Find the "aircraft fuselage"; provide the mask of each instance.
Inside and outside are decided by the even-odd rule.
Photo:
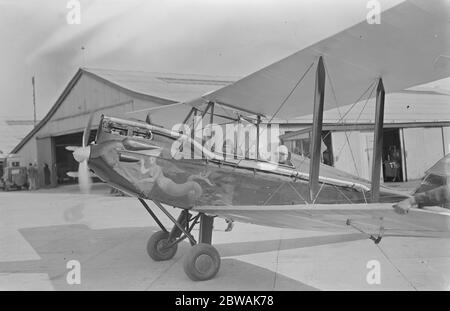
[[[98,177],[115,187],[131,195],[146,199],[150,199],[181,208],[190,208],[194,206],[235,205],[285,205],[319,203],[326,204],[370,202],[370,193],[347,184],[338,184],[331,182],[321,181],[319,195],[312,201],[309,197],[309,189],[307,176],[292,167],[251,159],[224,159],[207,157],[200,159],[173,158],[173,144],[179,137],[179,133],[174,133],[166,129],[134,121],[103,117],[100,124],[95,144],[91,144],[91,153],[88,164]],[[402,200],[401,196],[388,192],[381,191],[381,201],[392,202]]]

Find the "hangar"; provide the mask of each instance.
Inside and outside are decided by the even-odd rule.
[[[71,145],[80,145],[83,129],[91,113],[95,113],[91,138],[95,137],[95,129],[98,125],[99,117],[102,113],[112,116],[131,118],[127,112],[174,103],[191,99],[229,84],[236,79],[232,77],[176,74],[84,68],[80,68],[72,78],[48,113],[24,139],[11,152],[20,155],[22,165],[37,162],[40,169],[47,165],[50,169],[50,182],[47,186],[55,186],[59,184],[73,182],[67,175],[66,171],[76,171],[78,166],[73,159],[71,152],[66,151],[65,147]],[[155,119],[155,123],[170,127],[166,120],[177,120],[181,122],[188,111],[185,110],[170,111],[170,118]],[[39,184],[44,185],[43,173]]]

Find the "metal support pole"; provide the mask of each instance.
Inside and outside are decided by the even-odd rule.
[[[257,158],[259,161],[260,155],[259,149],[260,145],[260,128],[261,118],[258,114],[257,119],[257,125],[256,123],[257,129],[257,141],[256,146],[257,150],[256,151]]]
[[[314,100],[313,123],[311,140],[310,151],[310,162],[309,177],[310,199],[311,203],[315,199],[319,189],[319,170],[320,166],[321,138],[323,118],[323,111],[325,91],[325,70],[322,56],[320,56],[317,67],[316,74],[315,87]]]
[[[385,94],[383,83],[381,78],[379,78],[376,94],[376,105],[375,124],[374,131],[373,152],[373,156],[371,182],[371,196],[372,202],[379,202],[380,175],[381,177],[381,165],[383,142],[383,126]]]
[[[200,221],[199,238],[199,242],[202,243],[211,244],[212,242],[212,234],[214,218],[210,216],[204,215],[206,214],[201,214]]]
[[[193,244],[196,244],[196,242],[192,235],[181,225],[178,222],[164,207],[159,201],[153,200],[154,203],[159,207],[161,211],[163,211],[168,218],[173,222],[175,226],[179,228],[189,239]]]
[[[33,97],[33,103],[34,119],[34,125],[35,127],[37,122],[36,115],[36,104],[35,87],[35,78],[33,75],[32,79],[32,83]]]
[[[213,124],[214,116],[214,110],[215,106],[214,102],[211,102],[211,106],[210,119],[210,124]]]
[[[213,102],[209,102],[207,105],[206,109],[202,112],[201,118],[203,119],[204,117],[208,112],[211,107],[212,103]]]
[[[196,108],[192,108],[186,117],[183,122],[183,124],[187,124],[187,123],[192,115],[194,111]]]
[[[192,142],[196,141],[195,140],[195,134],[197,125],[196,123],[198,114],[198,110],[195,108],[194,107],[193,116],[193,126],[191,130],[191,136]],[[193,143],[192,143],[191,144],[191,159],[195,159],[195,148]]]
[[[146,209],[147,211],[152,217],[158,225],[164,232],[168,232],[167,230],[150,208],[144,200],[140,198],[137,199],[141,202],[141,203]]]
[[[191,216],[188,210],[182,210],[177,220],[178,223],[182,226],[188,228],[189,221]],[[180,236],[182,232],[177,226],[174,226],[171,231],[169,237],[169,239],[170,241],[179,237],[181,237]]]

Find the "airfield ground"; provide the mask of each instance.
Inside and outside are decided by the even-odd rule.
[[[75,185],[31,192],[24,191],[0,192],[0,290],[272,290],[450,290],[450,239],[393,237],[385,238],[378,246],[357,232],[342,234],[281,229],[236,223],[232,232],[224,232],[226,222],[218,218],[215,223],[213,242],[222,256],[221,268],[215,279],[204,282],[193,282],[183,273],[182,258],[190,244],[182,242],[174,259],[166,262],[153,262],[146,253],[147,238],[159,228],[136,199],[112,196],[104,185],[96,184],[91,195],[80,195]],[[77,260],[81,266],[81,284],[69,285],[66,280],[68,271],[67,263],[71,260]],[[374,260],[378,261],[380,266],[380,284],[369,284],[366,277],[373,269],[369,262]],[[166,225],[170,226],[170,222],[158,212]],[[178,210],[168,209],[175,214]],[[412,185],[402,185],[406,189]]]

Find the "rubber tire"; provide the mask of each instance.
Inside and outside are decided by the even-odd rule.
[[[185,256],[183,265],[185,273],[191,280],[196,281],[203,281],[211,279],[216,275],[219,270],[221,260],[220,255],[216,249],[211,244],[200,243],[193,246]],[[203,258],[203,264],[209,264],[204,271],[197,269],[200,267],[197,265],[202,264],[197,260],[201,257]]]
[[[160,248],[163,244],[168,241],[169,236],[169,232],[162,231],[158,231],[151,236],[148,241],[147,246],[147,252],[150,257],[155,261],[164,261],[172,259],[175,255],[177,251],[178,245],[177,243],[168,249],[161,251]]]

